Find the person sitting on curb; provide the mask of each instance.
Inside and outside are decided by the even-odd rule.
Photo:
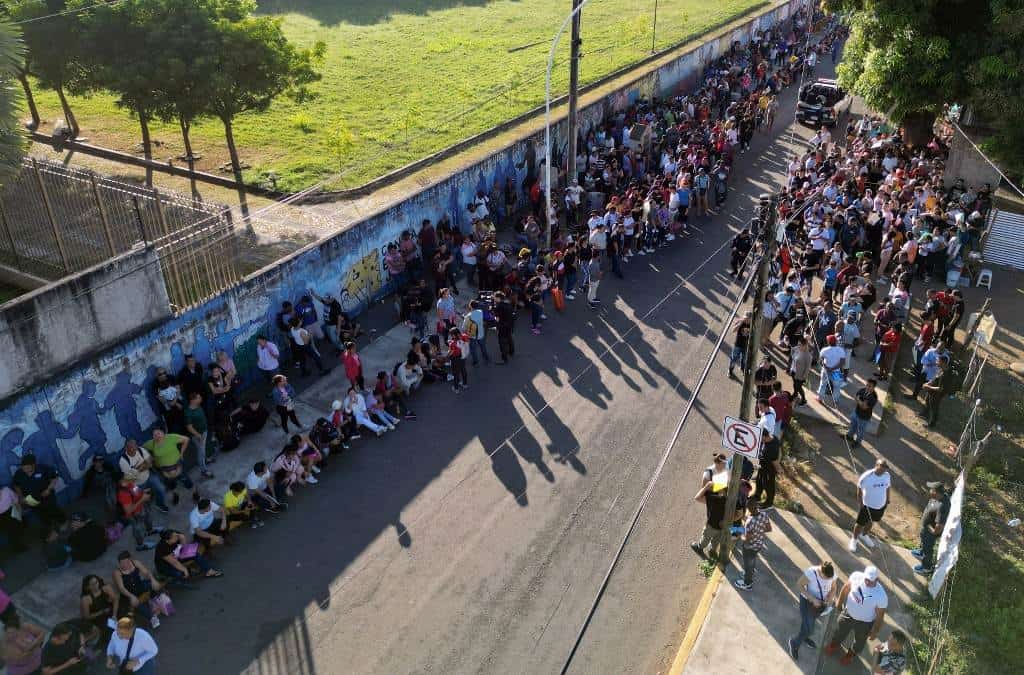
[[[209,553],[213,548],[227,544],[226,539],[229,531],[226,512],[217,504],[206,498],[201,498],[189,514],[189,526],[195,543],[201,544],[201,550]]]
[[[160,540],[157,544],[154,551],[154,565],[157,574],[171,580],[169,583],[185,586],[197,575],[207,578],[215,578],[223,576],[222,572],[214,568],[210,563],[199,551],[199,545],[195,543],[189,543],[184,534],[175,530],[165,529],[160,533]]]

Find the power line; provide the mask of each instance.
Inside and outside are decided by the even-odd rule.
[[[66,10],[59,12],[15,22],[12,25],[21,25],[33,23],[53,18],[81,13],[100,6],[114,6],[126,0],[108,0],[105,2],[98,2],[82,7]]]

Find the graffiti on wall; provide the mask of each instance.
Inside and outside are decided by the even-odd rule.
[[[283,301],[294,301],[312,291],[337,295],[347,311],[358,314],[387,290],[382,251],[406,229],[417,229],[424,218],[436,222],[445,215],[465,231],[470,227],[466,206],[479,191],[501,190],[510,180],[523,201],[530,185],[539,177],[544,154],[542,135],[517,142],[482,162],[412,196],[402,204],[359,223],[315,247],[282,261],[278,266],[142,336],[115,347],[89,363],[72,368],[61,377],[12,400],[0,413],[0,485],[8,485],[23,455],[30,452],[59,472],[63,488],[78,486],[93,456],[118,453],[127,438],[146,438],[159,419],[161,409],[152,386],[158,367],[177,373],[190,353],[205,367],[223,350],[232,357],[243,379],[252,380],[256,373],[255,339],[259,333],[280,341],[275,317]],[[638,99],[690,84],[708,63],[729,48],[730,38],[742,39],[751,32],[749,26],[685,55],[656,75],[639,79],[632,87],[580,110],[581,136],[599,124],[610,111],[621,110]],[[553,157],[560,162],[567,144],[565,124],[552,127]],[[790,14],[786,5],[772,10],[771,17]]]

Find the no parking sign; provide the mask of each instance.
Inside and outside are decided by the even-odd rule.
[[[724,422],[723,429],[722,446],[726,449],[746,457],[752,460],[758,460],[761,441],[762,429],[758,426],[733,417],[726,416]]]

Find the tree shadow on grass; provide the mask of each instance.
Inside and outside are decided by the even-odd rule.
[[[344,23],[356,25],[372,25],[388,21],[394,14],[426,15],[430,13],[460,7],[484,7],[492,0],[295,0],[265,0],[259,4],[260,13],[269,14],[297,13],[317,20],[320,24],[331,26]]]

